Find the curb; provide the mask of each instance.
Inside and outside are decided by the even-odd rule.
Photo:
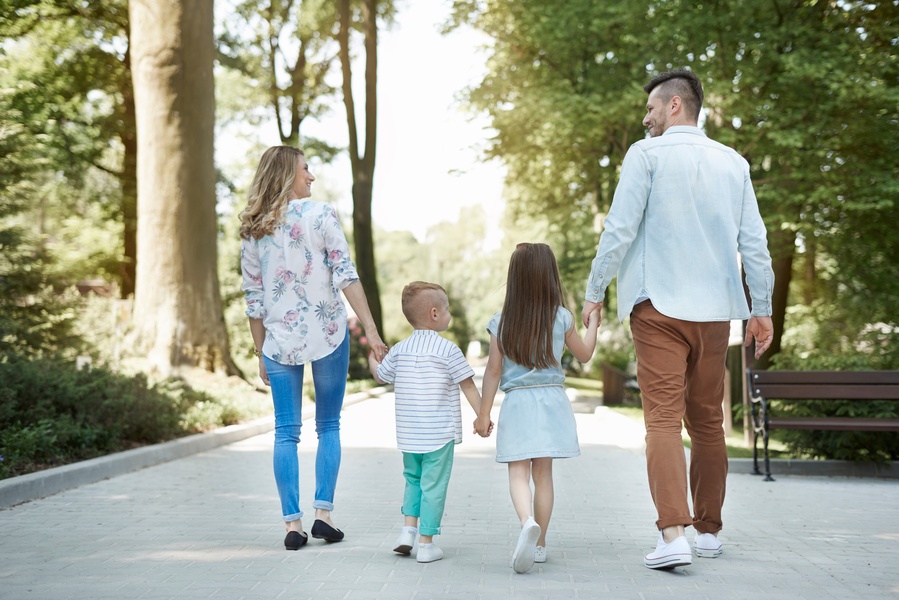
[[[895,461],[886,463],[864,462],[857,462],[838,460],[806,460],[784,459],[770,459],[770,469],[772,477],[776,480],[778,476],[812,476],[866,478],[899,479],[899,462]],[[753,460],[749,458],[732,458],[728,460],[731,472],[743,474],[753,474]],[[759,460],[760,469],[764,469],[763,460]]]
[[[0,480],[0,510],[55,494],[70,489],[213,449],[272,431],[274,427],[274,416],[263,418],[246,423],[228,426],[209,432],[192,435],[165,442],[116,453],[7,479]],[[382,394],[389,388],[380,387],[344,397],[344,406],[348,406]],[[303,421],[314,418],[314,404],[310,404],[312,410],[308,411]]]

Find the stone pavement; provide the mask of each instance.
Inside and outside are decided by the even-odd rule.
[[[752,599],[899,598],[899,484],[894,481],[782,475],[772,484],[755,476],[731,472],[725,509],[724,554],[716,559],[696,559],[691,567],[653,572],[642,565],[643,555],[655,546],[654,513],[646,482],[640,425],[606,409],[577,415],[583,456],[554,463],[556,502],[548,540],[548,561],[523,575],[514,574],[509,563],[518,528],[507,490],[506,468],[494,462],[494,441],[467,433],[457,452],[441,536],[435,539],[447,554],[444,560],[424,565],[390,551],[402,522],[400,511],[403,489],[401,456],[394,446],[392,394],[346,407],[343,422],[343,461],[333,519],[348,535],[344,542],[330,545],[316,539],[296,552],[285,551],[271,464],[271,432],[0,511],[0,599],[303,598],[361,600],[629,598]],[[312,522],[311,499],[314,446],[313,426],[307,423],[301,445],[302,491],[307,531]],[[467,423],[474,416],[463,400]]]

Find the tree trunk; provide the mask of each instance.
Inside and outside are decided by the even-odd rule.
[[[214,58],[213,0],[134,0],[130,2],[131,50],[138,137],[138,254],[134,316],[139,347],[146,351],[151,367],[168,374],[177,366],[196,366],[235,374],[239,373],[230,356],[217,274],[217,229],[215,203],[213,62]]]
[[[338,33],[339,51],[343,79],[342,84],[349,136],[349,150],[353,175],[352,193],[354,206],[353,213],[355,261],[374,322],[379,332],[383,335],[381,303],[376,273],[371,212],[373,189],[373,177],[375,164],[377,99],[377,0],[363,0],[362,9],[365,55],[365,154],[359,155],[358,132],[352,88],[352,75],[349,48],[350,18],[350,0],[340,0],[339,9],[340,24]]]
[[[120,293],[120,297],[124,299],[133,296],[135,292],[137,253],[137,155],[136,120],[133,89],[130,79],[127,88],[123,90],[123,124],[120,139],[124,149],[122,168],[120,176],[122,195],[122,212],[124,228],[123,235],[124,257],[122,268],[122,283]]]
[[[780,351],[785,322],[785,317],[792,275],[796,236],[794,232],[786,230],[781,230],[773,232],[769,231],[769,244],[775,278],[775,283],[772,300],[772,318],[774,329],[774,339],[768,351],[760,359],[754,360],[752,369],[767,369],[771,363],[771,358]]]

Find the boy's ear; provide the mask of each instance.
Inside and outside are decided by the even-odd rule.
[[[438,312],[436,307],[432,307],[430,310],[430,316],[432,320],[436,320],[438,317]]]

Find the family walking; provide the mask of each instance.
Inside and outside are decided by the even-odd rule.
[[[773,339],[771,299],[774,279],[764,226],[750,179],[748,163],[735,150],[709,139],[697,125],[703,101],[702,83],[691,71],[674,70],[655,77],[644,88],[648,96],[643,124],[651,136],[630,146],[588,279],[581,319],[586,330],[582,338],[574,316],[566,307],[557,262],[550,247],[542,243],[520,243],[510,257],[503,308],[486,324],[491,343],[480,394],[461,349],[441,336],[451,321],[446,291],[438,283],[412,282],[402,292],[402,310],[414,333],[388,350],[374,324],[339,221],[330,205],[309,200],[313,179],[302,151],[284,146],[269,148],[261,158],[241,220],[243,288],[261,379],[272,388],[275,417],[274,471],[286,532],[285,549],[296,550],[309,541],[301,520],[298,458],[304,365],[312,363],[316,402],[315,517],[311,537],[339,543],[345,535],[331,519],[340,460],[340,418],[349,358],[347,314],[341,291],[361,321],[371,349],[368,363],[376,380],[395,384],[397,447],[403,452],[403,523],[392,549],[426,563],[444,557],[433,537],[440,534],[456,444],[462,441],[460,389],[477,416],[472,428],[484,438],[496,431],[496,461],[508,464],[510,497],[521,527],[510,561],[518,574],[547,559],[547,534],[554,506],[552,460],[580,455],[574,415],[563,387],[562,353],[565,347],[582,363],[593,358],[606,288],[617,275],[617,316],[631,321],[646,430],[646,460],[650,492],[657,511],[657,547],[643,559],[647,568],[664,569],[691,564],[694,557],[715,558],[723,552],[720,533],[727,471],[722,404],[730,320],[747,320],[745,345],[754,344],[756,358],[767,350]],[[490,417],[498,389],[506,393],[495,425]],[[680,434],[684,425],[691,438],[689,471]],[[744,294],[740,264],[745,272],[751,305]],[[685,531],[691,525],[695,531],[691,546]]]

